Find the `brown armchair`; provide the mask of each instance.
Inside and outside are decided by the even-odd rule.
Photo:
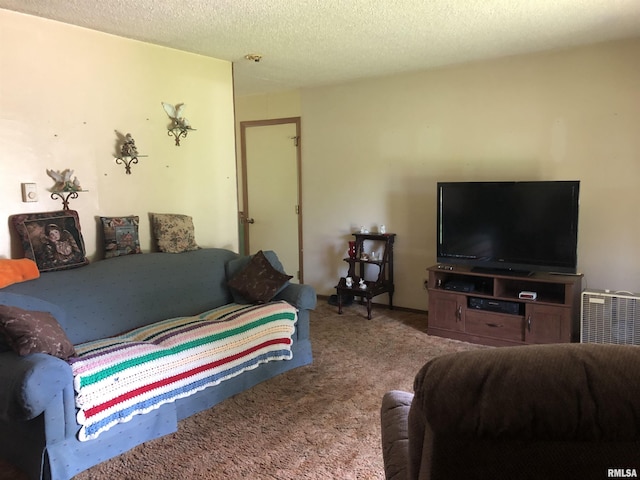
[[[599,479],[640,476],[640,347],[632,346],[580,344],[557,344],[483,349],[441,356],[431,360],[416,375],[413,393],[393,391],[384,394],[381,410],[382,441],[386,478],[390,480],[523,479]]]

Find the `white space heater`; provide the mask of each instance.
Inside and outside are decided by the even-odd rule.
[[[623,292],[609,292],[600,290],[582,291],[581,320],[581,343],[602,343],[640,345],[640,297],[634,294]]]

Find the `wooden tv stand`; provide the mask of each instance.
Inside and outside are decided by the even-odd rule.
[[[498,346],[576,342],[579,338],[580,295],[582,275],[562,275],[543,273],[534,273],[530,275],[512,275],[507,272],[501,273],[476,272],[467,267],[440,264],[428,268],[428,334],[488,345]],[[536,300],[520,299],[519,294],[523,291],[536,292]]]

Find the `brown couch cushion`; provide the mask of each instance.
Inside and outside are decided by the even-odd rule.
[[[267,303],[288,283],[292,276],[281,272],[272,266],[262,250],[253,255],[244,268],[235,274],[228,284],[233,290],[245,298],[251,303]]]
[[[524,439],[628,440],[639,439],[640,432],[640,347],[634,346],[579,344],[564,344],[509,347],[471,351],[438,357],[427,363],[417,375],[414,386],[415,392],[414,407],[421,410],[435,433],[473,437],[500,439],[516,438]]]
[[[49,312],[31,311],[12,306],[0,305],[0,331],[14,351],[22,356],[34,353],[46,353],[66,360],[70,357],[75,355],[74,347],[61,327],[56,320]]]

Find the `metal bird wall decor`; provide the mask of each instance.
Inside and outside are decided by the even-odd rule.
[[[180,139],[186,137],[188,132],[195,130],[191,126],[188,120],[184,117],[183,113],[186,106],[184,103],[173,105],[165,102],[161,102],[164,109],[167,114],[172,121],[171,125],[168,129],[168,136],[174,136],[176,146],[180,146]]]
[[[54,186],[49,191],[56,192],[74,192],[82,190],[82,188],[77,177],[74,177],[73,181],[71,180],[74,170],[66,169],[62,171],[45,169],[47,173],[55,182]]]

